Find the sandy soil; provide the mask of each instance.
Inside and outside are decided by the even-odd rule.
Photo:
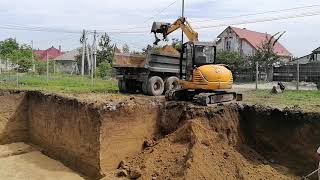
[[[180,123],[176,121],[180,126],[172,133],[157,141],[148,141],[143,151],[137,155],[128,158],[121,162],[118,171],[114,172],[115,176],[133,178],[137,176],[144,180],[153,179],[241,179],[295,179],[295,177],[283,171],[279,171],[270,166],[264,158],[244,143],[242,135],[239,128],[239,118],[234,110],[224,110],[219,113],[223,116],[208,115],[208,111],[201,114],[201,110],[194,109],[194,112],[189,113],[189,120]],[[219,112],[221,108],[217,108],[214,112]],[[203,117],[205,113],[209,117]],[[180,121],[184,118],[180,117]]]
[[[9,180],[23,180],[21,179],[30,180],[83,180],[84,178],[79,175],[63,165],[63,164],[48,157],[44,155],[40,152],[28,145],[23,143],[13,143],[15,144],[1,145],[0,148],[0,179]]]

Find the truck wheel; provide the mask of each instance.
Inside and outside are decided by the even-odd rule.
[[[118,83],[119,92],[122,93],[127,93],[126,83],[127,82],[123,80],[119,80]]]
[[[149,95],[154,96],[159,96],[163,94],[164,90],[164,83],[161,77],[157,76],[152,76],[154,77],[150,77],[147,84],[147,90]]]
[[[137,89],[136,85],[136,81],[134,80],[126,80],[125,83],[126,87],[125,85],[126,89],[126,91],[129,93],[136,93]]]
[[[165,91],[168,91],[174,89],[180,89],[181,87],[179,83],[179,79],[177,77],[173,76],[168,78],[167,78],[165,82]]]
[[[142,89],[143,94],[148,95],[147,84],[148,84],[148,80],[142,82],[141,91]]]

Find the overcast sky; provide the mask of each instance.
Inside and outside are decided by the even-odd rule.
[[[34,41],[34,47],[42,49],[53,45],[56,46],[61,45],[63,50],[70,50],[79,46],[79,39],[80,33],[83,29],[104,31],[109,33],[114,43],[121,44],[127,43],[131,49],[140,49],[153,42],[153,35],[149,33],[153,21],[165,21],[172,22],[181,15],[181,0],[177,0],[174,4],[174,0],[159,0],[155,1],[147,0],[124,1],[118,0],[56,0],[52,1],[44,0],[0,0],[0,40],[10,37],[16,37],[19,42],[28,43],[32,40]],[[229,25],[261,32],[266,32],[273,34],[282,31],[286,31],[286,34],[282,37],[281,42],[294,56],[301,56],[311,52],[314,49],[320,46],[320,15],[283,20],[255,23],[241,24],[245,22],[254,22],[269,19],[320,14],[320,4],[319,0],[254,0],[186,0],[186,10],[185,15],[199,33],[200,40],[205,41],[212,41]],[[79,32],[79,34],[58,32],[38,32],[7,29],[4,28],[21,27],[23,26],[42,27],[54,29],[61,31],[71,31]],[[253,14],[268,11],[287,9],[312,5],[319,5],[311,7],[299,9],[248,16],[239,17],[240,15]],[[180,37],[178,32],[170,37]],[[129,34],[122,33],[129,31],[138,32]],[[210,28],[203,29],[204,26],[210,26]],[[201,21],[210,19],[210,21],[201,22]]]

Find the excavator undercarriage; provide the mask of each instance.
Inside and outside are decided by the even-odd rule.
[[[206,106],[210,104],[217,104],[227,102],[238,101],[242,101],[242,94],[238,94],[234,92],[220,91],[197,90],[180,89],[176,90],[174,90],[174,89],[166,92],[165,97],[167,101],[191,101],[197,104],[201,105]]]

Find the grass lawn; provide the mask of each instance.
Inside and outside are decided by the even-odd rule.
[[[68,92],[77,93],[98,92],[102,93],[109,92],[116,92],[118,89],[116,80],[110,80],[94,79],[94,83],[92,86],[92,80],[88,77],[84,77],[72,75],[59,74],[57,75],[50,75],[48,83],[45,75],[39,76],[40,75],[21,74],[17,75],[14,73],[9,74],[0,74],[0,89],[8,89],[31,90],[37,90],[53,92]]]
[[[260,90],[256,91],[252,90],[253,91],[247,91],[243,92],[244,96],[244,102],[252,104],[259,104],[266,105],[274,107],[281,107],[279,108],[288,107],[292,107],[296,106],[308,111],[316,111],[320,112],[320,91],[297,91],[289,90],[279,94],[272,94],[271,95],[270,90]]]

